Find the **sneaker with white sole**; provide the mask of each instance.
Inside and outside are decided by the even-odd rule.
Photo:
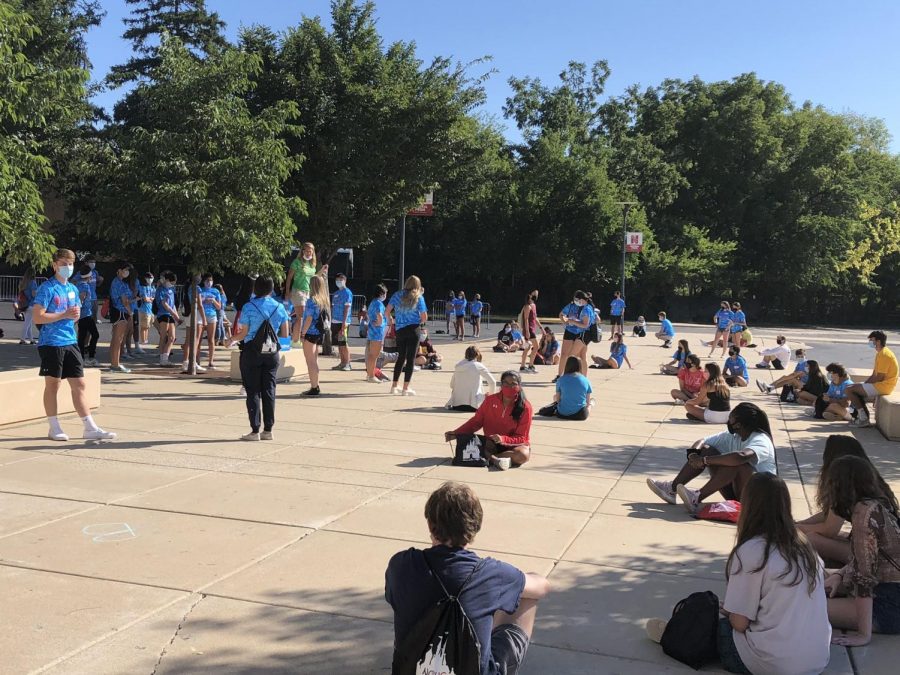
[[[366,382],[371,383],[380,383],[381,381],[380,379],[374,376],[367,376],[365,380]]]
[[[861,410],[858,414],[857,418],[853,421],[853,425],[859,428],[867,428],[872,426],[869,416],[864,413]]]
[[[501,471],[505,471],[511,469],[511,458],[507,457],[501,457],[495,459],[495,464]]]
[[[244,386],[241,386],[239,394],[241,396],[246,396],[246,390]]]
[[[398,387],[392,387],[390,391],[391,395],[402,395],[402,390]]]
[[[250,432],[240,437],[240,440],[247,441],[260,441],[261,439],[260,433],[256,432]]]
[[[410,389],[404,389],[406,390],[402,390],[402,395],[405,396],[416,396],[416,392],[414,390]]]
[[[669,504],[677,504],[676,493],[671,481],[658,481],[648,478],[647,477],[646,482],[648,486],[656,495]]]
[[[274,439],[273,432],[271,431],[264,431],[260,432],[260,440],[267,441],[275,440]]]
[[[83,432],[83,439],[90,440],[115,440],[118,435],[114,432],[109,432],[99,428],[92,430],[87,430]]]
[[[768,393],[768,387],[762,381],[758,380],[756,380],[756,384],[761,393]]]
[[[345,364],[343,364],[336,370],[345,371],[343,372],[352,371],[352,366],[349,362]]]
[[[115,372],[127,374],[131,372],[131,369],[127,367],[120,364],[121,365],[115,366],[111,366],[109,370],[112,372]]]
[[[815,417],[816,413],[816,412],[814,407],[808,407],[804,409],[804,414],[807,416],[811,417]]]
[[[52,430],[48,432],[48,439],[53,441],[64,442],[69,440],[69,436],[62,431],[55,432]]]
[[[694,515],[700,509],[701,505],[699,497],[699,490],[695,490],[688,488],[684,485],[680,485],[675,489],[678,495],[681,500],[683,505],[690,515]]]
[[[668,622],[664,619],[656,618],[648,620],[645,625],[645,630],[648,637],[650,639],[656,643],[660,643],[664,632]]]

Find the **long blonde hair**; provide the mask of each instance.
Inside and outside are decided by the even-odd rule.
[[[311,248],[312,252],[312,259],[310,262],[315,269],[317,266],[317,256],[315,247],[312,242],[304,242],[297,254],[296,258],[300,260],[301,264],[306,264],[306,262],[303,258],[303,249],[307,246]]]
[[[730,390],[727,383],[722,374],[721,368],[716,364],[711,362],[706,364],[705,368],[708,374],[708,378],[705,384],[705,392],[710,393],[717,392],[722,399],[730,399]]]
[[[415,307],[423,292],[422,286],[420,278],[414,275],[410,275],[406,280],[400,303],[403,307],[408,308]]]
[[[320,276],[315,276],[310,279],[310,292],[309,296],[321,310],[324,309],[330,313],[331,310],[329,297],[325,280]]]

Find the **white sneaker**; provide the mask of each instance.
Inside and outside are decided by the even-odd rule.
[[[243,397],[246,396],[246,390],[244,386],[241,386],[240,390],[239,395]]]
[[[251,432],[240,437],[240,440],[247,441],[260,441],[261,439],[260,433],[256,432],[257,433]]]
[[[810,417],[815,417],[816,412],[814,407],[806,407],[804,411],[805,415],[806,415]]]
[[[679,485],[676,490],[678,495],[689,514],[694,515],[699,510],[701,505],[699,497],[699,490],[695,490],[688,488],[684,485]]]
[[[495,464],[501,471],[505,471],[511,469],[511,458],[507,457],[504,457],[495,459]]]
[[[402,395],[405,396],[416,396],[416,392],[414,390],[410,389],[404,389],[406,390],[402,390]]]
[[[131,372],[131,369],[127,367],[120,364],[121,365],[115,366],[111,366],[110,369],[111,372],[115,372],[122,373],[126,374]]]
[[[85,430],[83,433],[83,439],[90,440],[114,440],[117,438],[117,434],[113,432],[108,432],[98,427],[96,430]]]
[[[64,442],[69,440],[69,436],[62,431],[55,432],[51,429],[48,433],[48,439],[55,441]]]
[[[398,387],[392,387],[390,391],[391,395],[402,395],[402,390]]]
[[[854,422],[854,426],[861,428],[866,428],[871,427],[871,422],[869,416],[864,413],[865,412],[860,411],[855,421]]]
[[[367,376],[365,380],[366,382],[371,383],[380,383],[380,379],[374,376]]]
[[[260,433],[260,440],[269,441],[274,440],[273,432],[271,431],[263,431],[261,432]]]
[[[676,494],[671,481],[656,481],[647,477],[646,482],[649,488],[659,497],[668,503],[673,505],[677,503]]]

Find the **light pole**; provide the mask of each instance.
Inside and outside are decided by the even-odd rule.
[[[405,279],[405,251],[406,229],[406,214],[404,213],[401,220],[400,256],[399,271],[399,290],[404,289]]]
[[[630,207],[639,204],[635,201],[622,201],[614,203],[623,207],[623,226],[621,243],[622,247],[621,285],[621,296],[624,301],[625,295],[625,283],[626,261],[627,227],[627,217]]]

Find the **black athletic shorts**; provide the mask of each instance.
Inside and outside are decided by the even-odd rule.
[[[341,323],[332,323],[331,328],[332,344],[335,346],[347,346],[347,338],[344,331],[344,325]]]
[[[578,334],[573,333],[568,330],[564,330],[563,339],[565,341],[580,341],[585,344],[589,344],[589,328],[584,333]]]
[[[315,345],[322,345],[322,335],[316,334],[312,334],[308,333],[303,336],[304,340]]]
[[[123,311],[121,311],[111,305],[110,304],[109,311],[109,319],[110,323],[115,324],[121,321],[127,321],[131,318]]]
[[[159,324],[170,323],[176,324],[174,317],[167,315],[161,315],[157,317],[157,321]]]
[[[77,345],[58,346],[39,346],[38,351],[41,358],[41,364],[39,372],[40,376],[62,379],[71,378],[80,378],[84,377],[83,358]]]
[[[623,316],[621,315],[616,316],[611,314],[610,319],[610,325],[623,325]]]

